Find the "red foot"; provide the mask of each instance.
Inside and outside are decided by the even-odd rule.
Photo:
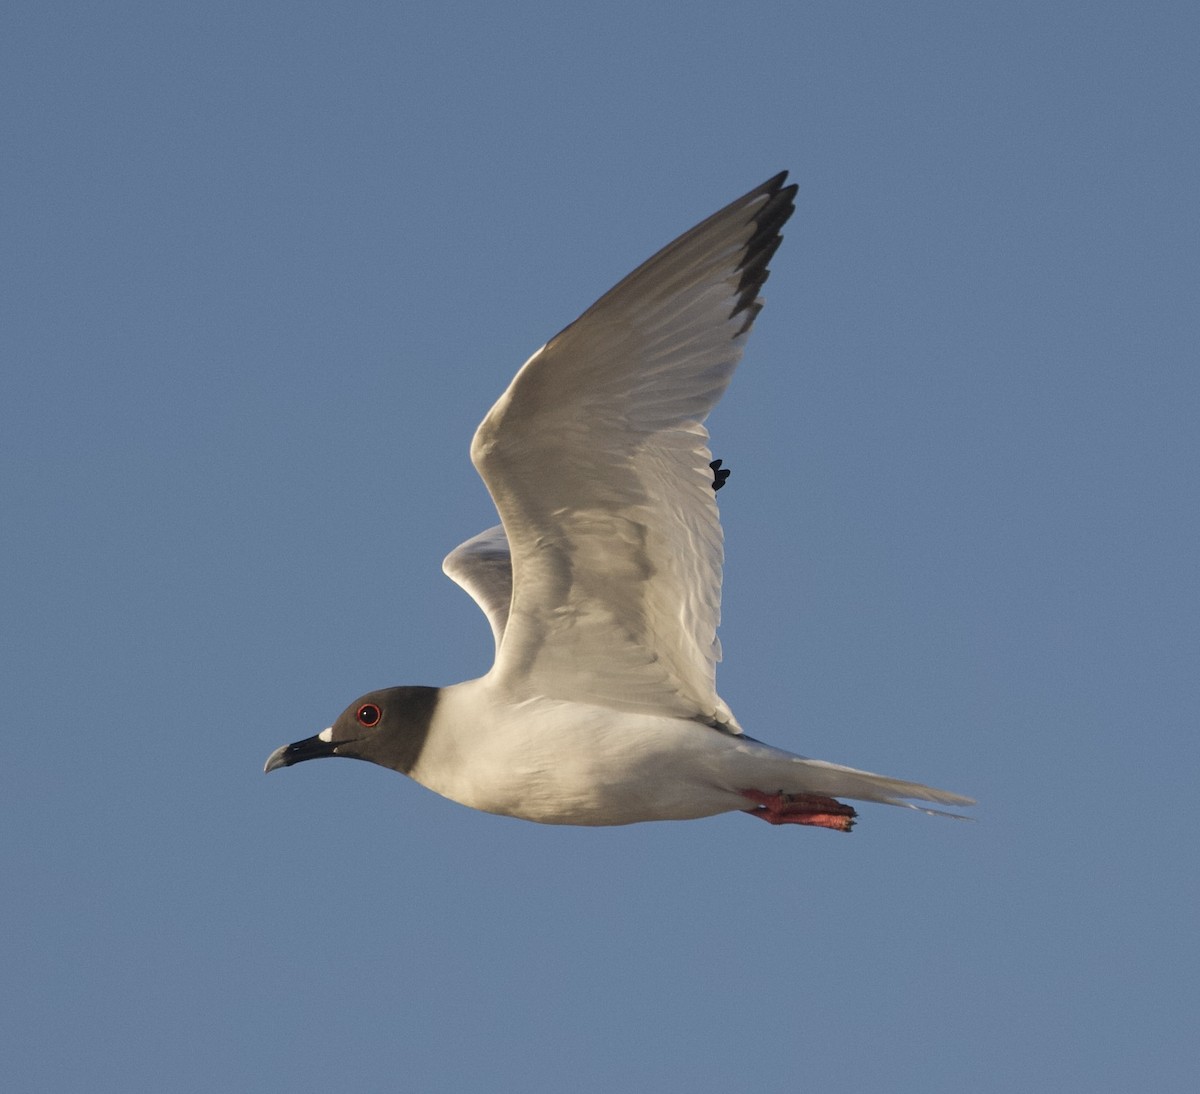
[[[832,798],[811,794],[788,794],[781,792],[770,794],[751,789],[741,791],[742,796],[755,803],[756,808],[746,810],[750,815],[758,817],[774,825],[787,824],[797,824],[822,827],[845,832],[850,832],[857,814],[853,808]]]

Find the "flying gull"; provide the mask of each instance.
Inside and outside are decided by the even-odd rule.
[[[849,831],[857,813],[839,797],[933,811],[913,802],[971,805],[966,796],[785,752],[746,735],[715,687],[723,550],[715,491],[729,474],[710,454],[704,421],[726,390],[763,302],[759,294],[796,197],[784,171],[677,238],[629,275],[527,360],[475,433],[470,456],[493,498],[501,523],[455,548],[442,567],[481,607],[495,636],[495,664],[483,677],[446,687],[399,686],[370,692],[354,701],[327,730],[271,753],[265,771],[320,757],[351,757],[395,769],[445,797],[475,809],[549,824],[604,825],[699,818],[737,810],[768,821]]]

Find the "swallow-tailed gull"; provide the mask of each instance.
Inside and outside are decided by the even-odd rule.
[[[839,797],[923,809],[911,801],[969,806],[963,795],[788,753],[747,736],[715,687],[723,550],[715,490],[727,475],[707,448],[705,420],[728,386],[763,301],[758,297],[797,193],[783,172],[720,210],[647,260],[529,358],[478,427],[469,451],[502,522],[450,552],[442,567],[484,610],[495,638],[495,664],[483,677],[446,687],[399,686],[370,692],[354,701],[327,730],[271,753],[265,771],[324,756],[354,757],[397,770],[447,798],[479,810],[550,824],[613,825],[744,812],[774,824],[800,824],[849,831],[857,813]]]

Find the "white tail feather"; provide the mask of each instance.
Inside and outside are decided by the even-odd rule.
[[[914,804],[906,799],[914,799],[946,805],[969,806],[975,804],[974,799],[960,794],[822,761],[796,757],[791,762],[803,769],[804,792],[819,792],[835,798],[842,797],[916,809],[929,815],[937,815],[963,819],[971,819],[961,815]],[[813,783],[819,784],[820,789],[814,788]]]
[[[960,794],[819,760],[798,756],[748,738],[743,738],[743,751],[769,764],[769,771],[763,770],[763,790],[800,794],[813,793],[835,798],[845,798],[911,808],[933,815],[946,816],[958,819],[970,819],[961,815],[914,804],[909,799],[946,805],[969,806],[976,804],[974,799]]]

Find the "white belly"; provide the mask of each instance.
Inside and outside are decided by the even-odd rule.
[[[655,820],[698,818],[748,807],[738,780],[746,758],[738,740],[692,721],[660,716],[631,714],[600,707],[541,699],[515,704],[485,702],[486,681],[476,680],[444,689],[430,732],[411,777],[439,794],[473,808],[539,822],[584,825],[616,825]]]

